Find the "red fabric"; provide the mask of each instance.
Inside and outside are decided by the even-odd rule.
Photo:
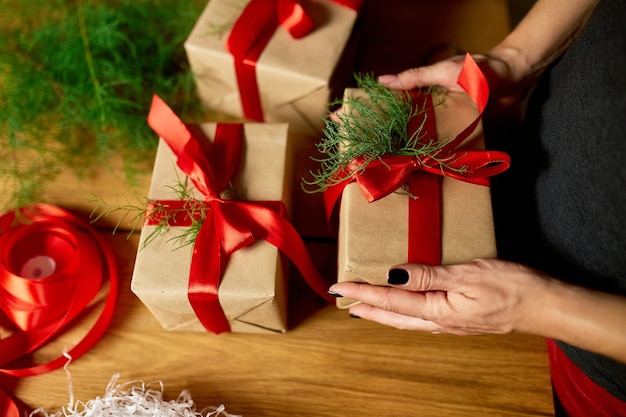
[[[20,417],[19,410],[16,404],[10,396],[0,389],[0,415],[7,417]]]
[[[605,389],[594,382],[573,363],[560,348],[554,340],[547,340],[551,377],[555,392],[563,408],[569,417],[626,417],[626,402],[621,401],[613,396]]]

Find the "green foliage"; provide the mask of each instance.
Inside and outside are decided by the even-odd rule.
[[[90,199],[95,205],[90,217],[94,223],[113,214],[123,214],[112,231],[116,233],[122,223],[131,227],[128,233],[129,237],[135,232],[142,227],[145,222],[149,221],[156,226],[143,242],[142,249],[176,224],[174,219],[183,214],[185,220],[190,220],[191,226],[181,228],[181,233],[167,241],[174,243],[177,249],[194,244],[201,227],[208,215],[209,208],[202,202],[195,199],[189,185],[188,177],[182,178],[177,175],[174,185],[166,185],[175,195],[174,199],[184,201],[183,207],[179,208],[165,207],[159,200],[147,199],[145,206],[139,206],[128,201],[117,199],[116,204],[111,204],[94,194],[90,194]]]
[[[157,138],[145,122],[153,93],[159,94],[181,115],[189,119],[197,118],[202,111],[194,92],[194,82],[184,54],[183,43],[207,0],[172,1],[146,0],[107,1],[65,0],[34,1],[6,0],[0,2],[0,79],[0,176],[13,183],[15,192],[11,202],[15,207],[36,201],[37,191],[63,166],[80,171],[101,167],[109,156],[116,154],[124,156],[126,175],[130,177],[136,172],[142,153],[156,148]]]
[[[422,130],[427,116],[426,101],[417,103],[407,91],[393,91],[386,88],[368,74],[355,76],[357,87],[364,92],[364,96],[348,97],[343,101],[331,104],[343,106],[335,119],[329,118],[325,119],[324,136],[317,145],[317,149],[326,156],[320,159],[312,158],[322,166],[316,173],[311,170],[312,180],[303,179],[303,188],[308,192],[321,192],[347,177],[336,175],[340,172],[358,175],[371,162],[385,155],[428,156],[436,159],[437,152],[443,146],[437,137],[424,141]],[[433,98],[433,106],[442,105],[445,100],[445,92],[432,89],[428,92]],[[409,121],[417,117],[419,127],[412,133],[409,129]],[[355,164],[356,158],[363,158],[361,163]]]

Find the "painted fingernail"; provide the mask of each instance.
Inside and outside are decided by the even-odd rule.
[[[349,315],[351,318],[360,319],[361,317],[357,315],[350,313]]]
[[[394,268],[389,270],[387,280],[388,284],[395,285],[399,285],[406,284],[409,279],[409,274],[407,270]]]
[[[330,291],[327,291],[327,294],[333,297],[337,298],[341,298],[344,297],[340,294],[336,292],[332,291],[328,290]]]

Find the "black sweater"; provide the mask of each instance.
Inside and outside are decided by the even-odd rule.
[[[492,191],[500,257],[528,264],[561,279],[588,287],[618,294],[626,294],[626,0],[602,0],[582,32],[568,49],[542,76],[528,103],[527,116],[523,130],[498,137],[492,144],[509,152],[512,157],[511,170],[493,180]],[[621,400],[626,401],[626,365],[560,342],[566,355],[591,378]]]

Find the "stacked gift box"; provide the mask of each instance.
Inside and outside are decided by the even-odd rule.
[[[208,4],[185,43],[188,60],[195,75],[198,92],[202,101],[211,109],[256,121],[289,123],[291,131],[317,136],[323,126],[322,118],[328,111],[329,98],[340,93],[343,86],[351,80],[356,50],[356,34],[354,30],[361,0],[311,0],[300,3],[294,0],[235,2],[224,0],[212,0]]]
[[[291,169],[294,155],[309,159],[322,128],[329,104],[352,77],[355,35],[354,30],[359,2],[311,1],[302,4],[304,13],[296,23],[285,11],[298,14],[300,4],[292,1],[235,3],[223,0],[211,0],[184,44],[188,59],[195,76],[198,93],[204,104],[212,110],[240,121],[244,131],[244,142],[238,167],[229,183],[236,191],[237,199],[248,202],[267,201],[280,202],[287,212],[284,219],[291,219],[292,195],[301,171]],[[304,246],[299,251],[292,248],[302,243],[293,241],[281,249],[257,236],[257,241],[232,253],[219,280],[218,300],[228,322],[227,331],[261,333],[284,332],[287,328],[288,263],[284,251],[290,252],[302,274],[319,293],[324,293],[327,284],[314,269]],[[176,250],[175,242],[181,228],[173,224],[154,238],[156,225],[144,225],[131,288],[167,330],[214,331],[199,319],[189,295],[189,279],[194,245]],[[176,164],[177,156],[161,138],[157,153],[149,195],[151,201],[171,200],[177,197],[170,184],[187,175]],[[208,123],[197,126],[200,130],[190,134],[212,142],[220,124]],[[192,184],[189,195],[199,199],[205,199]],[[303,219],[297,232],[301,232],[310,222]],[[162,122],[156,113],[151,119],[157,124]]]
[[[236,3],[224,0],[210,1],[184,45],[201,99],[208,108],[235,118],[243,133],[241,152],[229,154],[234,166],[232,175],[222,179],[220,186],[234,192],[234,199],[244,205],[271,201],[284,208],[280,229],[302,235],[305,218],[293,229],[292,190],[299,189],[302,171],[292,168],[294,154],[309,161],[317,157],[315,144],[323,134],[324,120],[339,89],[348,95],[360,93],[348,87],[355,71],[354,52],[359,2],[323,0],[271,2],[255,1]],[[316,292],[323,297],[331,279],[318,274],[299,236],[290,240],[298,249],[276,243],[264,230],[243,228],[226,213],[220,223],[206,214],[200,233],[223,236],[213,245],[196,241],[177,249],[178,237],[190,225],[172,220],[162,232],[153,223],[144,225],[131,288],[167,330],[185,331],[280,332],[287,331],[288,259],[294,262]],[[422,232],[409,224],[411,200],[419,199],[420,189],[413,194],[392,192],[381,198],[366,200],[357,183],[344,183],[324,214],[321,197],[311,200],[319,204],[319,218],[324,220],[324,227],[313,226],[318,231],[331,223],[333,208],[340,214],[337,232],[337,279],[383,284],[387,268],[393,264],[423,260],[409,249],[412,234]],[[219,207],[232,207],[233,196],[223,197],[223,190],[205,186],[223,173],[210,164],[224,162],[223,145],[214,146],[221,122],[187,126],[156,98],[166,114],[151,111],[151,124],[160,137],[148,199],[153,205],[182,199],[175,191],[183,178],[186,198],[206,207],[216,201]],[[419,244],[437,247],[437,257],[426,262],[453,263],[475,258],[496,256],[490,196],[487,180],[476,181],[432,173],[437,189],[436,219],[421,219],[428,228],[437,230],[434,238]],[[483,147],[479,116],[486,99],[484,94],[478,98],[471,94],[449,94],[445,106],[431,106],[430,140],[456,140],[453,151],[459,160]],[[183,145],[172,144],[166,136],[181,136]],[[214,275],[209,283],[198,271]],[[338,307],[348,307],[350,300],[339,300]],[[267,225],[267,218],[258,218],[256,222]],[[298,19],[287,13],[296,9]],[[203,211],[194,205],[191,212]]]

